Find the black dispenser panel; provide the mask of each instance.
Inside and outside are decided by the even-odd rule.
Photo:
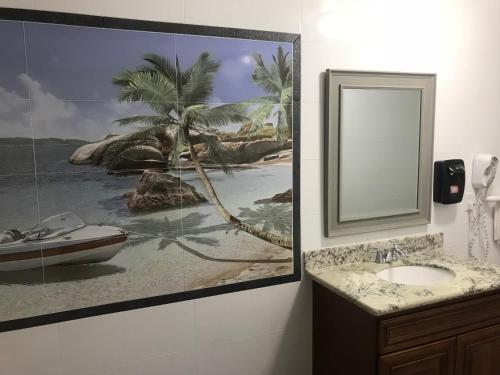
[[[434,162],[434,191],[433,198],[434,202],[445,204],[453,204],[461,202],[464,194],[465,180],[465,174],[464,161],[460,159],[454,159],[450,160],[438,161]]]

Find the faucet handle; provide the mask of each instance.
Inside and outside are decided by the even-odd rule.
[[[385,254],[384,250],[380,249],[377,249],[375,258],[375,262],[378,263],[385,263]]]
[[[399,253],[400,256],[406,256],[407,254],[407,252],[401,248],[399,244],[395,244],[394,246],[394,250]]]

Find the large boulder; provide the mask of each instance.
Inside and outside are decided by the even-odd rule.
[[[268,139],[263,139],[246,142],[224,142],[222,143],[226,151],[224,152],[229,163],[234,164],[252,163],[257,161],[269,154],[275,153],[279,151],[292,148],[292,142],[288,140]],[[195,146],[200,162],[209,163],[213,163],[214,161],[210,160],[207,145],[201,144],[196,146]]]
[[[71,164],[93,164],[97,165],[101,163],[103,158],[104,153],[111,144],[124,138],[126,135],[120,135],[110,134],[104,139],[100,141],[93,143],[86,144],[80,147],[71,155],[70,160]]]
[[[142,175],[135,192],[128,193],[125,195],[128,199],[128,205],[129,209],[142,211],[151,210],[172,208],[191,205],[206,201],[206,198],[192,186],[184,182],[179,178],[166,173],[161,173],[145,170]]]
[[[177,132],[174,128],[164,131],[158,131],[150,141],[143,145],[137,144],[126,149],[112,164],[111,170],[136,169],[159,168],[165,167],[165,163],[173,149]],[[80,147],[74,152],[70,158],[71,164],[91,164],[98,165],[102,163],[107,149],[114,143],[122,140],[128,136],[122,135],[110,134],[103,140],[93,143],[86,144]],[[191,140],[193,144],[201,144],[205,142],[207,138],[218,140],[218,135],[211,133],[204,133],[203,136],[198,132],[194,131],[190,131]]]
[[[294,200],[293,199],[292,189],[288,189],[288,190],[282,193],[275,194],[272,198],[261,199],[254,202],[255,204],[270,203],[290,203]]]
[[[173,148],[174,140],[169,132],[159,131],[154,134],[150,140],[146,140],[141,142],[135,140],[135,145],[130,147],[122,153],[122,160],[118,160],[113,163],[116,166],[112,169],[123,169],[148,168],[167,160]],[[93,164],[98,165],[102,163],[106,152],[111,145],[126,138],[129,135],[120,135],[110,134],[103,140],[81,146],[74,152],[70,158],[71,164]],[[152,160],[152,163],[144,163],[145,160]],[[124,166],[115,167],[122,162]]]
[[[166,168],[166,162],[161,151],[154,147],[141,145],[136,145],[128,148],[121,152],[117,158],[113,162],[110,167],[111,170],[122,170],[127,169],[131,170],[136,169],[159,168]]]

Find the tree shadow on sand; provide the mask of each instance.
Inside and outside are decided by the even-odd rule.
[[[287,263],[292,261],[293,258],[268,259],[223,258],[210,256],[199,251],[188,245],[188,242],[211,247],[215,247],[220,245],[220,241],[214,237],[201,235],[223,230],[227,232],[232,231],[239,232],[231,225],[226,223],[204,227],[199,227],[210,214],[191,213],[183,217],[175,220],[165,217],[163,222],[152,219],[137,219],[135,223],[126,227],[130,231],[140,234],[140,229],[145,227],[152,228],[159,228],[163,224],[163,231],[157,236],[161,238],[158,246],[158,250],[164,250],[169,246],[173,244],[195,256],[205,260],[217,262],[250,263]],[[151,236],[139,236],[133,240],[140,243],[151,240]]]
[[[245,222],[251,225],[260,227],[263,230],[269,232],[274,230],[278,232],[283,236],[292,237],[292,229],[293,217],[292,204],[285,204],[281,203],[277,204],[265,203],[258,208],[252,209],[247,207],[243,208],[239,208],[240,212],[238,217]]]
[[[73,281],[79,281],[126,272],[125,268],[108,264],[83,264],[81,265],[63,265],[46,267],[42,278],[42,273],[41,268],[26,270],[4,272],[0,272],[0,285],[9,285],[13,284],[28,285],[33,285],[47,283],[55,283]]]
[[[140,244],[155,238],[161,238],[157,249],[161,251],[173,244],[201,259],[209,261],[225,263],[290,263],[293,258],[266,259],[224,258],[211,256],[195,249],[189,244],[196,244],[211,247],[220,246],[220,241],[209,234],[219,231],[231,232],[237,234],[238,230],[230,224],[224,223],[205,227],[201,226],[210,214],[191,213],[181,218],[173,220],[165,217],[163,221],[153,219],[137,218],[134,223],[127,225],[127,229],[134,238],[129,240],[135,244]],[[110,264],[94,263],[95,264],[63,265],[46,267],[42,276],[41,268],[27,270],[0,272],[0,285],[34,285],[46,283],[54,283],[80,281],[126,272],[126,268]],[[247,208],[240,208],[240,218],[254,225],[261,225],[266,230],[280,230],[284,235],[291,233],[292,213],[284,204],[266,204],[254,210]],[[147,235],[141,233],[145,227],[154,231],[157,235]]]

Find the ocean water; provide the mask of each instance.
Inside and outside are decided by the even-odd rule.
[[[90,165],[72,165],[67,161],[77,146],[71,145],[41,146],[36,148],[37,176],[12,174],[0,176],[0,192],[2,211],[9,214],[0,216],[0,230],[15,228],[27,229],[37,222],[34,213],[39,208],[40,220],[67,211],[73,212],[89,224],[104,224],[120,226],[132,232],[154,235],[176,235],[176,228],[169,228],[164,225],[165,218],[173,222],[179,221],[183,216],[181,208],[149,213],[131,212],[127,207],[124,194],[135,190],[141,175],[109,175],[103,167]],[[254,201],[285,191],[292,187],[292,170],[290,165],[275,164],[251,169],[234,169],[231,175],[225,175],[221,170],[206,170],[223,204],[234,214],[238,214],[241,208],[257,209],[263,205],[255,205]],[[17,168],[26,171],[34,161],[30,152],[21,153],[15,148],[11,149],[2,147],[0,151],[0,160],[11,160],[14,155]],[[212,206],[208,203],[184,208],[187,215],[197,211],[202,217],[200,226],[213,225],[222,221],[207,206]],[[202,184],[194,171],[180,171],[171,173],[181,177],[186,182],[196,187],[199,192],[205,193]]]
[[[180,208],[139,213],[130,211],[123,195],[135,190],[141,175],[118,176],[108,174],[103,167],[88,165],[72,165],[67,161],[77,145],[37,146],[35,157],[38,173],[7,174],[1,164],[14,158],[18,171],[27,171],[33,163],[33,154],[0,146],[0,170],[4,171],[0,178],[0,231],[13,228],[28,229],[42,219],[70,210],[88,224],[105,224],[119,227],[129,232],[129,243],[111,260],[99,264],[47,267],[42,274],[39,270],[0,273],[0,316],[9,319],[162,294],[166,294],[251,279],[291,273],[291,252],[278,247],[236,230],[225,222],[209,202]],[[290,163],[276,163],[248,169],[235,169],[230,176],[219,170],[208,170],[207,173],[224,206],[237,217],[242,211],[244,220],[278,234],[291,235],[292,219],[291,204],[254,204],[256,200],[270,197],[292,188],[292,168]],[[206,196],[203,186],[194,171],[180,171],[175,173]],[[258,267],[241,261],[253,259],[265,261]],[[281,264],[265,264],[268,259],[289,259]]]

